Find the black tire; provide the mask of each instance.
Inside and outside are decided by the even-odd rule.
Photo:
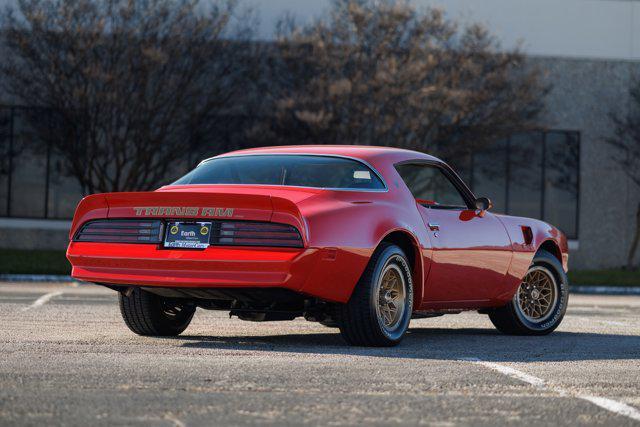
[[[518,289],[511,302],[503,307],[489,312],[489,319],[500,332],[511,335],[545,335],[551,333],[559,326],[566,312],[569,296],[569,280],[563,269],[562,265],[556,257],[550,253],[542,249],[537,252],[527,273],[528,274],[535,270],[541,273],[550,274],[555,283],[553,283],[556,292],[553,304],[546,314],[538,321],[533,321],[524,312],[519,303]]]
[[[397,245],[385,244],[377,249],[374,254],[353,292],[348,303],[338,307],[338,324],[343,338],[349,345],[384,347],[397,345],[402,339],[408,327],[411,317],[413,305],[413,287],[411,270],[404,252]],[[385,326],[378,304],[380,300],[380,289],[382,278],[389,270],[393,270],[396,280],[401,278],[398,289],[404,288],[404,297],[397,293],[399,302],[404,300],[402,310],[398,308],[392,325]],[[390,295],[387,290],[384,299]]]
[[[189,325],[196,309],[194,305],[175,300],[171,300],[137,288],[127,296],[120,292],[119,299],[120,310],[124,321],[130,330],[139,335],[148,336],[176,336],[183,332]]]

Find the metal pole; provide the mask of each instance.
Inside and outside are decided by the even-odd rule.
[[[7,183],[8,187],[7,192],[7,216],[10,218],[11,214],[12,182],[13,164],[14,132],[15,107],[11,107],[10,110],[9,138],[8,166],[8,172]]]
[[[509,208],[509,199],[510,177],[510,162],[511,154],[510,156],[511,146],[511,136],[507,137],[506,156],[505,179],[505,214],[509,214],[510,209]]]
[[[546,187],[546,152],[547,136],[547,132],[543,130],[542,137],[542,149],[541,172],[541,204],[540,219],[544,221],[545,215],[545,209]]]
[[[50,137],[49,137],[47,141],[46,162],[45,190],[44,209],[44,218],[48,218],[49,208],[49,201],[50,179],[50,174],[51,152],[51,147],[52,143]],[[51,135],[51,116],[52,115],[48,114],[48,121],[49,135]]]

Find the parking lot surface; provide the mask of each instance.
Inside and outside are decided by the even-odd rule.
[[[468,313],[413,321],[405,339],[399,347],[384,349],[353,348],[345,345],[336,330],[305,321],[254,323],[229,318],[227,313],[198,310],[190,327],[179,338],[151,338],[135,336],[121,321],[116,293],[93,285],[0,283],[0,425],[153,425],[176,426],[209,425],[476,425],[640,425],[640,297],[571,296],[567,317],[556,332],[547,337],[514,337],[498,334],[484,314]]]

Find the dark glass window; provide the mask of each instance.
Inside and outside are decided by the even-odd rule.
[[[531,133],[519,134],[512,136],[509,149],[508,190],[507,212],[512,215],[536,218],[541,218],[542,194],[542,187],[543,135],[540,131]]]
[[[544,220],[558,227],[566,234],[571,237],[576,237],[578,233],[577,226],[578,202],[579,140],[576,133],[562,132],[550,132],[546,134],[545,147],[544,192],[544,209],[543,216]]]
[[[452,207],[466,209],[467,207],[464,198],[455,186],[440,168],[434,166],[422,164],[402,164],[395,166],[403,180],[415,198],[426,206],[435,207]]]
[[[501,140],[475,153],[473,160],[473,179],[471,180],[474,193],[478,196],[484,196],[490,198],[494,206],[493,211],[499,213],[506,213],[507,181],[507,150],[508,140]]]
[[[28,125],[29,119],[34,117],[39,120],[51,119],[46,110],[17,107],[0,107],[0,216],[7,217],[46,218],[68,219],[72,217],[76,207],[83,195],[83,191],[75,179],[65,175],[64,162],[63,158],[54,154],[50,144],[40,140],[35,132]]]
[[[579,132],[565,131],[535,131],[533,132],[516,134],[506,140],[497,142],[474,153],[472,184],[472,188],[476,196],[487,196],[493,201],[495,212],[541,219],[561,229],[570,238],[575,240],[578,236],[579,155]]]
[[[83,196],[83,192],[81,187],[77,180],[73,177],[66,176],[64,173],[64,159],[60,156],[51,154],[49,170],[49,182],[47,202],[47,218],[65,219],[71,218],[75,211],[76,206]]]
[[[24,110],[18,110],[14,116],[13,127],[14,131],[13,146],[13,168],[11,180],[11,186],[10,215],[18,217],[45,217],[46,175],[46,155],[42,155],[42,146],[28,127]]]
[[[377,190],[384,190],[384,185],[378,176],[368,167],[359,161],[336,157],[308,155],[245,155],[216,158],[205,162],[189,173],[175,182],[174,185],[198,184],[245,184],[299,186],[322,188]]]
[[[11,128],[12,120],[10,108],[0,108],[0,216],[4,216],[8,215],[9,181],[11,161],[10,163]]]

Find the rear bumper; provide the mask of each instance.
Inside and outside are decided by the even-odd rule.
[[[73,266],[72,277],[80,280],[103,283],[137,285],[181,287],[211,287],[244,286],[286,287],[295,290],[301,290],[305,278],[303,272],[311,269],[317,260],[317,249],[278,249],[228,248],[210,247],[204,250],[172,250],[158,249],[156,245],[132,244],[112,244],[73,242],[68,246],[67,257]]]
[[[320,249],[316,248],[296,249],[290,248],[210,247],[204,250],[184,250],[160,249],[155,245],[135,244],[71,242],[67,251],[67,257],[72,265],[72,277],[79,280],[104,284],[182,288],[283,288],[331,301],[346,302],[366,262],[366,257],[342,251],[336,257],[336,249]]]
[[[211,246],[205,250],[160,249],[157,245],[112,243],[71,242],[67,250],[67,257],[73,267],[71,274],[75,279],[102,284],[180,288],[282,288],[329,301],[344,303],[348,301],[371,256],[372,250],[348,248],[282,248],[226,247]]]

